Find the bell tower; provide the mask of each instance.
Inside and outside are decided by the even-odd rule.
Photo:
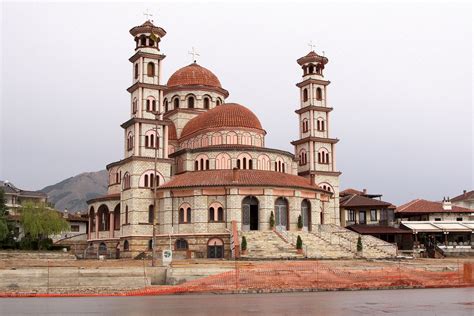
[[[134,37],[135,45],[135,53],[128,59],[132,64],[132,85],[126,90],[131,94],[130,105],[130,119],[121,125],[124,129],[125,143],[124,150],[126,158],[133,156],[146,157],[154,157],[155,153],[155,147],[159,148],[158,158],[168,158],[167,122],[163,121],[163,92],[165,88],[161,80],[161,64],[165,56],[160,50],[160,39],[166,35],[166,31],[160,27],[154,25],[151,20],[148,20],[141,25],[134,27],[130,30],[130,34]]]
[[[295,154],[298,160],[298,175],[314,179],[314,184],[318,185],[323,189],[331,193],[328,205],[323,205],[325,215],[322,223],[328,223],[339,224],[339,175],[341,174],[336,167],[336,155],[335,146],[339,139],[330,138],[330,114],[333,108],[328,105],[327,98],[327,89],[330,82],[324,78],[324,71],[325,67],[328,62],[328,58],[320,55],[313,50],[306,55],[298,59],[297,62],[301,67],[303,72],[302,79],[296,86],[300,89],[300,107],[295,111],[298,115],[299,121],[299,139],[291,143],[295,146]]]

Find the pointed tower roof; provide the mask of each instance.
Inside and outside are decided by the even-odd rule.
[[[305,56],[298,59],[297,62],[300,66],[301,65],[311,62],[328,64],[328,58],[323,56],[319,55],[313,50],[314,51],[311,51],[306,55]]]
[[[130,34],[134,36],[145,33],[150,33],[152,32],[160,37],[164,37],[166,35],[166,31],[162,28],[154,25],[149,19],[142,24],[138,26],[133,27],[130,31]]]

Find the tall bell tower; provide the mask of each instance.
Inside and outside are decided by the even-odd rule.
[[[300,104],[299,109],[295,111],[298,115],[299,119],[299,139],[291,143],[295,146],[295,154],[298,159],[298,175],[310,178],[323,189],[331,192],[329,202],[322,203],[324,218],[322,222],[328,224],[328,223],[339,224],[339,175],[341,174],[336,167],[336,155],[335,146],[339,139],[330,138],[330,114],[333,108],[328,105],[327,98],[327,89],[330,82],[324,78],[324,71],[325,67],[328,62],[328,58],[317,54],[313,49],[305,56],[298,59],[297,62],[302,68],[303,73],[301,82],[296,85],[300,90]]]
[[[121,125],[124,129],[125,143],[124,149],[126,158],[133,157],[154,157],[155,153],[155,147],[158,147],[158,158],[168,158],[168,137],[167,122],[163,121],[163,92],[165,88],[161,81],[161,64],[165,56],[160,50],[159,45],[162,37],[166,35],[165,30],[160,27],[155,26],[149,19],[141,25],[134,27],[130,30],[130,34],[134,37],[135,45],[135,52],[129,60],[132,64],[132,85],[126,90],[131,94],[130,109],[130,119]]]

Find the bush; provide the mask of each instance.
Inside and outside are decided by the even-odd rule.
[[[301,238],[300,235],[298,235],[296,245],[296,249],[302,249],[303,243]]]
[[[361,236],[358,237],[357,246],[357,251],[360,252],[363,250],[363,246],[361,238]]]
[[[270,228],[274,228],[275,224],[275,219],[273,211],[271,211],[270,218]]]
[[[299,215],[298,218],[298,222],[297,224],[299,229],[302,229],[303,227],[303,220],[301,215]]]
[[[44,239],[40,239],[38,242],[38,249],[41,250],[51,250],[52,246],[53,248],[53,243],[52,239],[48,238]]]
[[[33,240],[31,237],[27,236],[26,236],[20,240],[19,245],[19,249],[22,250],[38,250],[38,242],[37,240]]]
[[[244,236],[242,236],[241,248],[243,252],[244,251],[247,250],[247,244],[246,237]]]

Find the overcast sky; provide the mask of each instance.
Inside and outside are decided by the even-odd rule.
[[[453,196],[473,187],[472,84],[472,5],[467,2],[396,2],[384,4],[377,2],[337,2],[223,3],[210,2],[190,3],[160,1],[152,4],[114,3],[25,3],[3,2],[1,30],[1,148],[0,179],[6,179],[25,189],[39,189],[85,171],[96,171],[123,157],[123,132],[119,125],[129,117],[129,96],[126,89],[132,82],[132,67],[128,59],[134,52],[134,43],[128,29],[144,22],[143,12],[147,8],[155,14],[154,21],[168,32],[160,44],[166,56],[163,65],[164,81],[179,68],[192,62],[188,52],[193,45],[201,55],[197,62],[213,71],[230,94],[228,101],[242,103],[257,114],[267,132],[266,146],[294,152],[289,142],[297,138],[298,120],[294,111],[298,105],[298,90],[295,85],[303,75],[295,60],[309,52],[308,41],[313,40],[319,53],[324,50],[329,60],[324,76],[331,81],[328,92],[328,104],[334,108],[331,117],[331,136],[341,139],[337,146],[337,167],[342,172],[341,187],[367,188],[370,192],[383,193],[385,200],[399,204],[415,198],[439,200],[444,196]]]

